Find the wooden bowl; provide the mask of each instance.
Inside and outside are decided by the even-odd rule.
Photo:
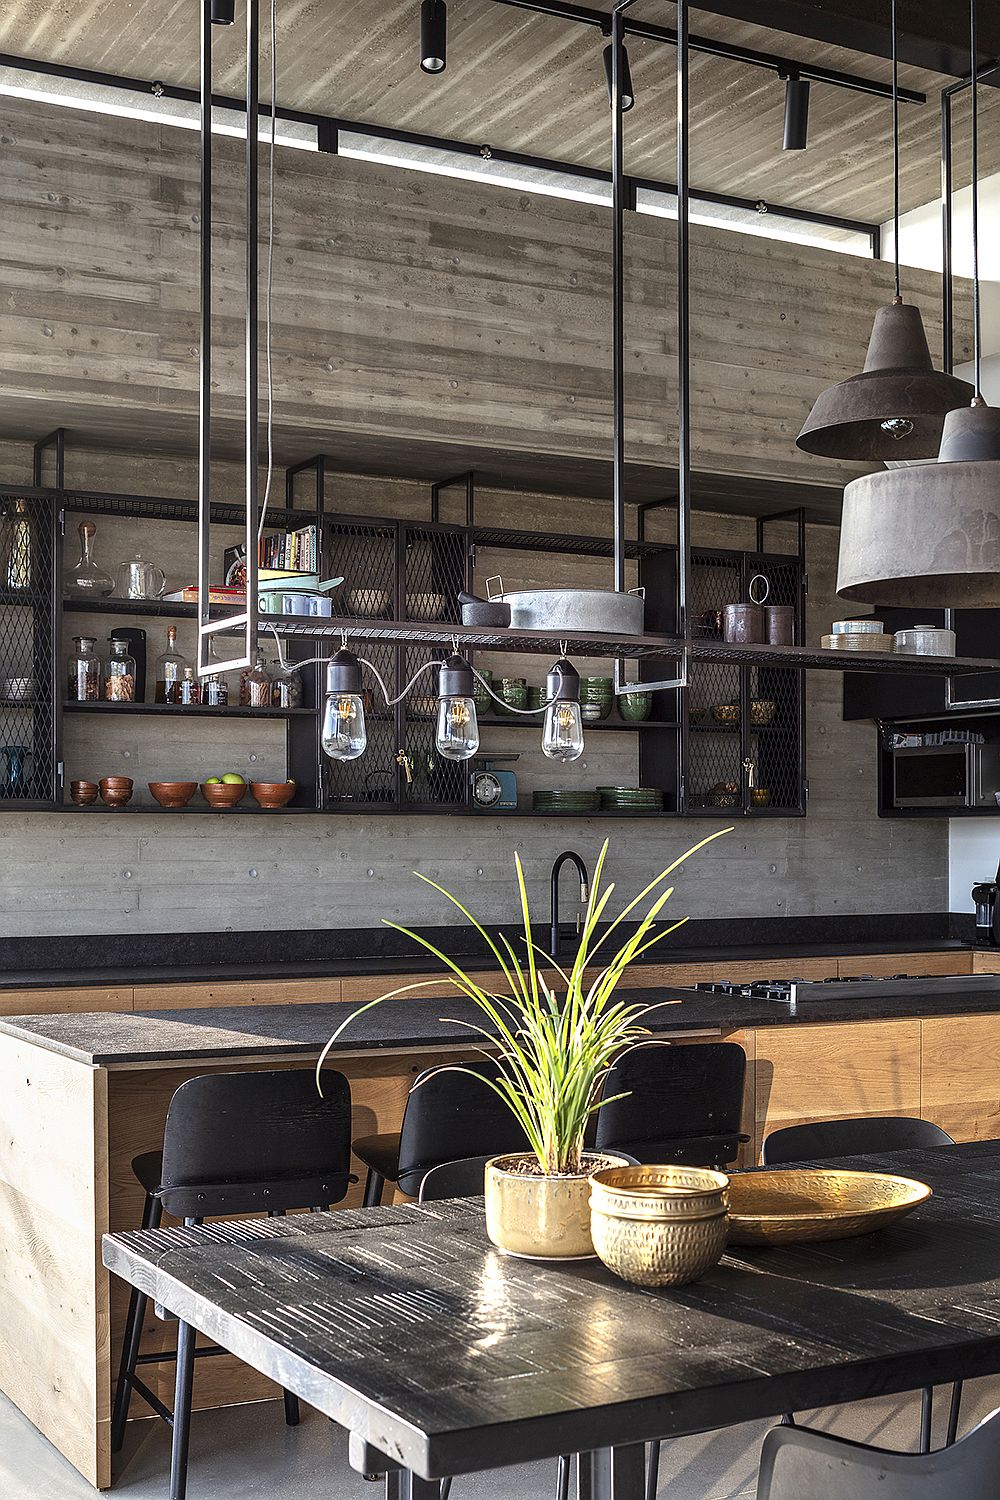
[[[198,782],[180,781],[160,781],[147,783],[150,792],[159,805],[166,808],[176,808],[185,807],[190,801],[198,787]]]
[[[83,780],[71,781],[70,789],[72,801],[76,804],[82,806],[90,805],[97,801],[99,790],[98,784]]]
[[[133,781],[129,778],[103,778],[99,784],[101,800],[109,807],[117,807],[126,805],[131,799],[133,792]]]
[[[277,809],[285,806],[290,802],[298,786],[294,780],[279,783],[250,782],[251,794],[261,808],[268,809]]]
[[[238,784],[216,783],[201,783],[201,792],[204,799],[212,808],[223,809],[233,808],[240,802],[247,792],[246,782]]]

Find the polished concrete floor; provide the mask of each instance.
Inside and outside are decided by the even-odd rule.
[[[366,1483],[348,1467],[346,1435],[317,1413],[305,1411],[299,1429],[286,1429],[279,1404],[271,1403],[197,1415],[193,1424],[189,1500],[369,1500],[378,1500],[382,1487]],[[758,1452],[766,1424],[750,1424],[665,1445],[660,1470],[660,1500],[742,1500],[754,1494]],[[15,1500],[93,1500],[95,1492],[8,1402],[0,1398],[0,1498]],[[845,1436],[889,1447],[912,1448],[916,1439],[919,1407],[916,1397],[872,1401],[812,1416],[811,1424]],[[118,1470],[114,1493],[131,1500],[164,1500],[167,1480],[168,1434],[160,1422],[133,1423]],[[452,1500],[553,1500],[555,1464],[535,1464],[455,1481]],[[968,1384],[962,1430],[1000,1405],[1000,1377]],[[946,1418],[947,1396],[942,1392],[936,1413],[942,1424]]]

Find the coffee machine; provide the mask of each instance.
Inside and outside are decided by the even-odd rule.
[[[1000,864],[993,882],[980,882],[974,886],[971,893],[975,906],[976,944],[982,946],[1000,946],[1000,903],[997,896],[1000,891]]]

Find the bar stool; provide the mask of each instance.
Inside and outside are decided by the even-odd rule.
[[[643,1163],[674,1163],[723,1169],[737,1158],[740,1144],[750,1138],[740,1131],[747,1057],[738,1044],[722,1042],[702,1044],[658,1044],[633,1047],[621,1055],[606,1075],[601,1096],[609,1101],[596,1114],[595,1149],[623,1151]]]
[[[934,1123],[917,1117],[894,1117],[849,1118],[809,1123],[781,1128],[766,1135],[762,1145],[762,1163],[771,1166],[857,1155],[883,1155],[888,1152],[955,1145],[953,1138]],[[922,1390],[919,1450],[923,1455],[930,1452],[933,1409],[933,1386]],[[956,1439],[964,1383],[956,1381],[952,1389],[945,1445],[952,1445]],[[782,1419],[785,1426],[794,1426],[794,1418],[789,1413]]]
[[[428,1068],[418,1075],[410,1089],[400,1131],[367,1136],[354,1141],[353,1154],[368,1168],[364,1196],[364,1206],[380,1205],[386,1182],[392,1183],[408,1196],[417,1196],[421,1182],[432,1167],[454,1160],[522,1151],[528,1147],[524,1133],[510,1109],[485,1080],[499,1077],[498,1064],[478,1061],[458,1068]]]
[[[275,1218],[295,1209],[322,1210],[343,1199],[353,1178],[350,1173],[351,1096],[349,1082],[340,1072],[324,1070],[322,1098],[311,1069],[205,1075],[188,1080],[175,1091],[168,1108],[162,1153],[147,1153],[133,1160],[133,1171],[146,1192],[142,1229],[158,1229],[164,1210],[188,1226],[216,1216],[232,1217],[263,1213]],[[172,1428],[170,1500],[184,1500],[186,1492],[194,1359],[222,1352],[216,1348],[195,1348],[195,1329],[179,1321],[177,1350],[143,1355],[140,1345],[148,1298],[135,1288],[131,1292],[112,1418],[112,1452],[122,1447],[133,1390]],[[172,1413],[136,1374],[137,1366],[176,1360],[175,1400]],[[298,1397],[284,1391],[285,1420],[290,1427],[299,1423]]]

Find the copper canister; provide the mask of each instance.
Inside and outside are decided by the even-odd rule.
[[[733,644],[762,644],[764,640],[764,612],[761,605],[750,603],[734,603],[723,606],[723,637],[726,642]]]
[[[790,605],[768,605],[764,607],[765,627],[765,637],[767,644],[778,646],[794,646],[794,607]]]

